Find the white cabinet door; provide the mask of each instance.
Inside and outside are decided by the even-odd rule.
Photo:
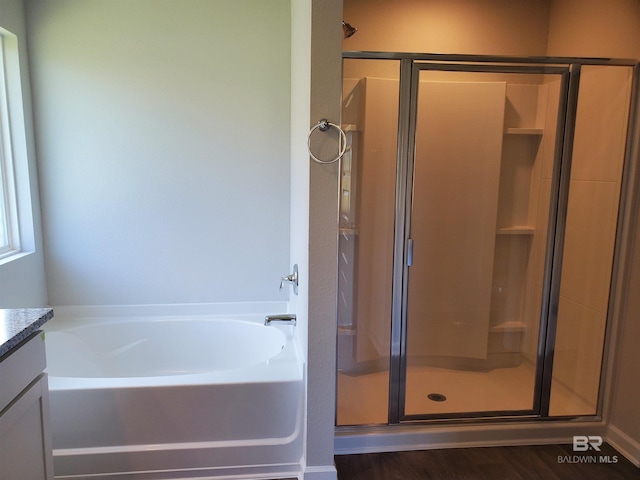
[[[35,383],[19,397],[0,417],[0,480],[20,480],[53,479],[53,465],[51,451],[51,444],[46,426],[48,422],[48,394],[46,376],[42,375]]]

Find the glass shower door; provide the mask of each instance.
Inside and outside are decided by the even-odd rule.
[[[340,206],[338,252],[338,305],[337,406],[336,425],[386,424],[388,419],[391,307],[393,280],[394,226],[397,146],[399,106],[399,61],[345,60],[343,68],[343,96],[342,127],[346,133],[348,145],[340,166]]]
[[[401,370],[400,419],[414,419],[488,415],[535,414],[541,375],[537,352],[546,255],[547,227],[550,203],[553,165],[559,154],[555,145],[563,70],[496,68],[484,72],[472,65],[468,71],[454,71],[451,65],[414,64],[412,124],[409,129],[414,140],[409,189],[411,206],[407,218],[405,323]]]
[[[611,279],[618,276],[613,256],[617,248],[619,209],[629,137],[625,137],[629,120],[635,69],[623,61],[569,64],[551,58],[549,64],[514,63],[495,57],[469,58],[345,58],[343,73],[343,128],[347,137],[347,152],[341,162],[338,315],[337,426],[372,425],[465,418],[496,417],[543,418],[597,415],[602,402],[601,371],[608,325]]]

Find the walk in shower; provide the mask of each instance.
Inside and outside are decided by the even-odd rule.
[[[344,52],[342,125],[348,145],[341,162],[339,248],[337,426],[378,425],[412,422],[491,418],[566,418],[598,416],[602,401],[601,385],[612,285],[616,266],[617,238],[624,199],[628,149],[628,130],[634,116],[632,109],[638,63],[630,60],[502,57]]]

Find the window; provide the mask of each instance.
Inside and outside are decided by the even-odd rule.
[[[4,154],[0,160],[0,255],[0,259],[4,258],[15,253],[20,250],[19,245],[19,230],[17,227],[17,218],[15,214],[14,201],[15,197],[12,193],[11,186],[12,180],[9,170],[5,164]],[[4,150],[4,142],[2,146]]]
[[[32,205],[30,189],[29,170],[22,89],[17,37],[0,27],[0,265],[21,257],[33,252],[35,247]]]
[[[20,251],[19,233],[16,200],[16,192],[14,180],[12,148],[11,147],[11,135],[9,113],[9,104],[7,82],[7,65],[5,51],[5,35],[0,32],[0,143],[0,259],[5,258]]]

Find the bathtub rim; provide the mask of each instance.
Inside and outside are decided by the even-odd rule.
[[[138,304],[88,305],[62,305],[52,306],[56,317],[71,318],[120,317],[157,317],[181,315],[191,316],[206,315],[218,316],[225,315],[264,315],[284,313],[291,313],[289,309],[289,303],[285,301],[265,301],[261,302],[235,302],[201,303]]]
[[[162,376],[93,378],[94,377],[64,377],[48,374],[49,388],[53,390],[100,389],[195,385],[282,382],[303,380],[303,360],[295,333],[296,326],[273,324],[268,327],[278,329],[284,334],[286,341],[284,349],[269,360],[259,364],[222,371]],[[178,320],[187,322],[191,320],[235,320],[263,325],[265,315],[277,313],[288,313],[287,302],[256,302],[248,304],[194,304],[103,306],[76,306],[54,307],[55,317],[43,327],[46,342],[46,333],[75,327],[116,322],[123,323],[134,321],[145,322]]]

